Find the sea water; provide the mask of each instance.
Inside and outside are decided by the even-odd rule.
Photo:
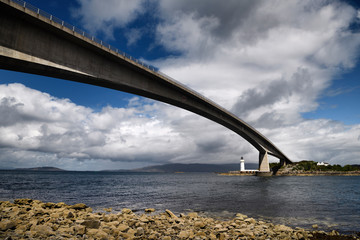
[[[284,176],[266,177],[244,176],[222,176],[211,173],[186,173],[178,174],[156,173],[122,173],[100,172],[42,172],[20,171],[0,171],[0,200],[11,200],[21,198],[37,199],[46,202],[64,202],[68,204],[84,203],[98,211],[110,207],[115,211],[119,211],[123,208],[129,208],[135,211],[142,211],[146,208],[154,208],[160,211],[169,209],[176,213],[195,211],[206,216],[224,219],[233,217],[237,213],[242,213],[254,218],[266,220],[278,224],[284,224],[294,227],[298,226],[310,229],[313,224],[317,224],[320,229],[328,231],[334,229],[342,233],[360,232],[360,176]]]

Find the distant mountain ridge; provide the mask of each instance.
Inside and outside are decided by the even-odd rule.
[[[100,172],[134,172],[163,173],[186,172],[219,172],[238,171],[240,167],[240,164],[203,164],[197,163],[189,164],[176,163],[172,164],[155,165],[141,168],[133,169],[127,169],[107,170],[103,170]],[[45,166],[45,167],[21,168],[10,169],[10,170],[25,171],[41,171],[45,172],[46,171],[53,172],[68,171],[66,170],[54,167]],[[257,169],[258,164],[254,163],[246,163],[246,169]]]
[[[58,171],[56,172],[62,171],[66,171],[66,170],[54,167],[36,167],[32,168],[16,168],[13,170],[29,171]]]
[[[172,164],[156,165],[142,168],[134,169],[133,168],[132,172],[222,172],[235,171],[240,169],[240,164],[201,164],[197,163],[191,164],[185,164],[176,163]],[[245,167],[255,169],[258,167],[258,164],[254,164],[250,163],[245,165],[247,166]]]

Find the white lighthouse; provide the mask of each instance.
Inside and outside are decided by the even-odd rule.
[[[241,172],[245,171],[245,159],[244,161],[243,157],[241,157],[240,164],[240,170]]]

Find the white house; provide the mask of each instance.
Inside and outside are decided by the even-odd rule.
[[[318,161],[317,166],[328,166],[331,164],[324,162],[319,162]]]

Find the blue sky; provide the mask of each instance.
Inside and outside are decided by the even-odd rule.
[[[155,66],[168,75],[198,91],[231,111],[252,125],[271,140],[287,155],[295,161],[306,159],[329,162],[333,164],[360,164],[360,82],[358,78],[360,71],[359,4],[355,1],[276,1],[230,1],[225,4],[215,1],[194,1],[136,0],[132,1],[112,0],[41,1],[31,0],[29,3],[88,32],[131,55]],[[0,142],[0,168],[50,166],[78,170],[97,170],[115,168],[131,168],[171,162],[194,163],[235,163],[243,156],[249,162],[256,162],[258,157],[255,149],[240,137],[216,124],[183,110],[161,103],[129,94],[99,87],[34,75],[0,70],[0,94],[2,115],[11,116],[11,125],[5,116],[0,123],[3,138]],[[29,115],[37,121],[25,121]]]

